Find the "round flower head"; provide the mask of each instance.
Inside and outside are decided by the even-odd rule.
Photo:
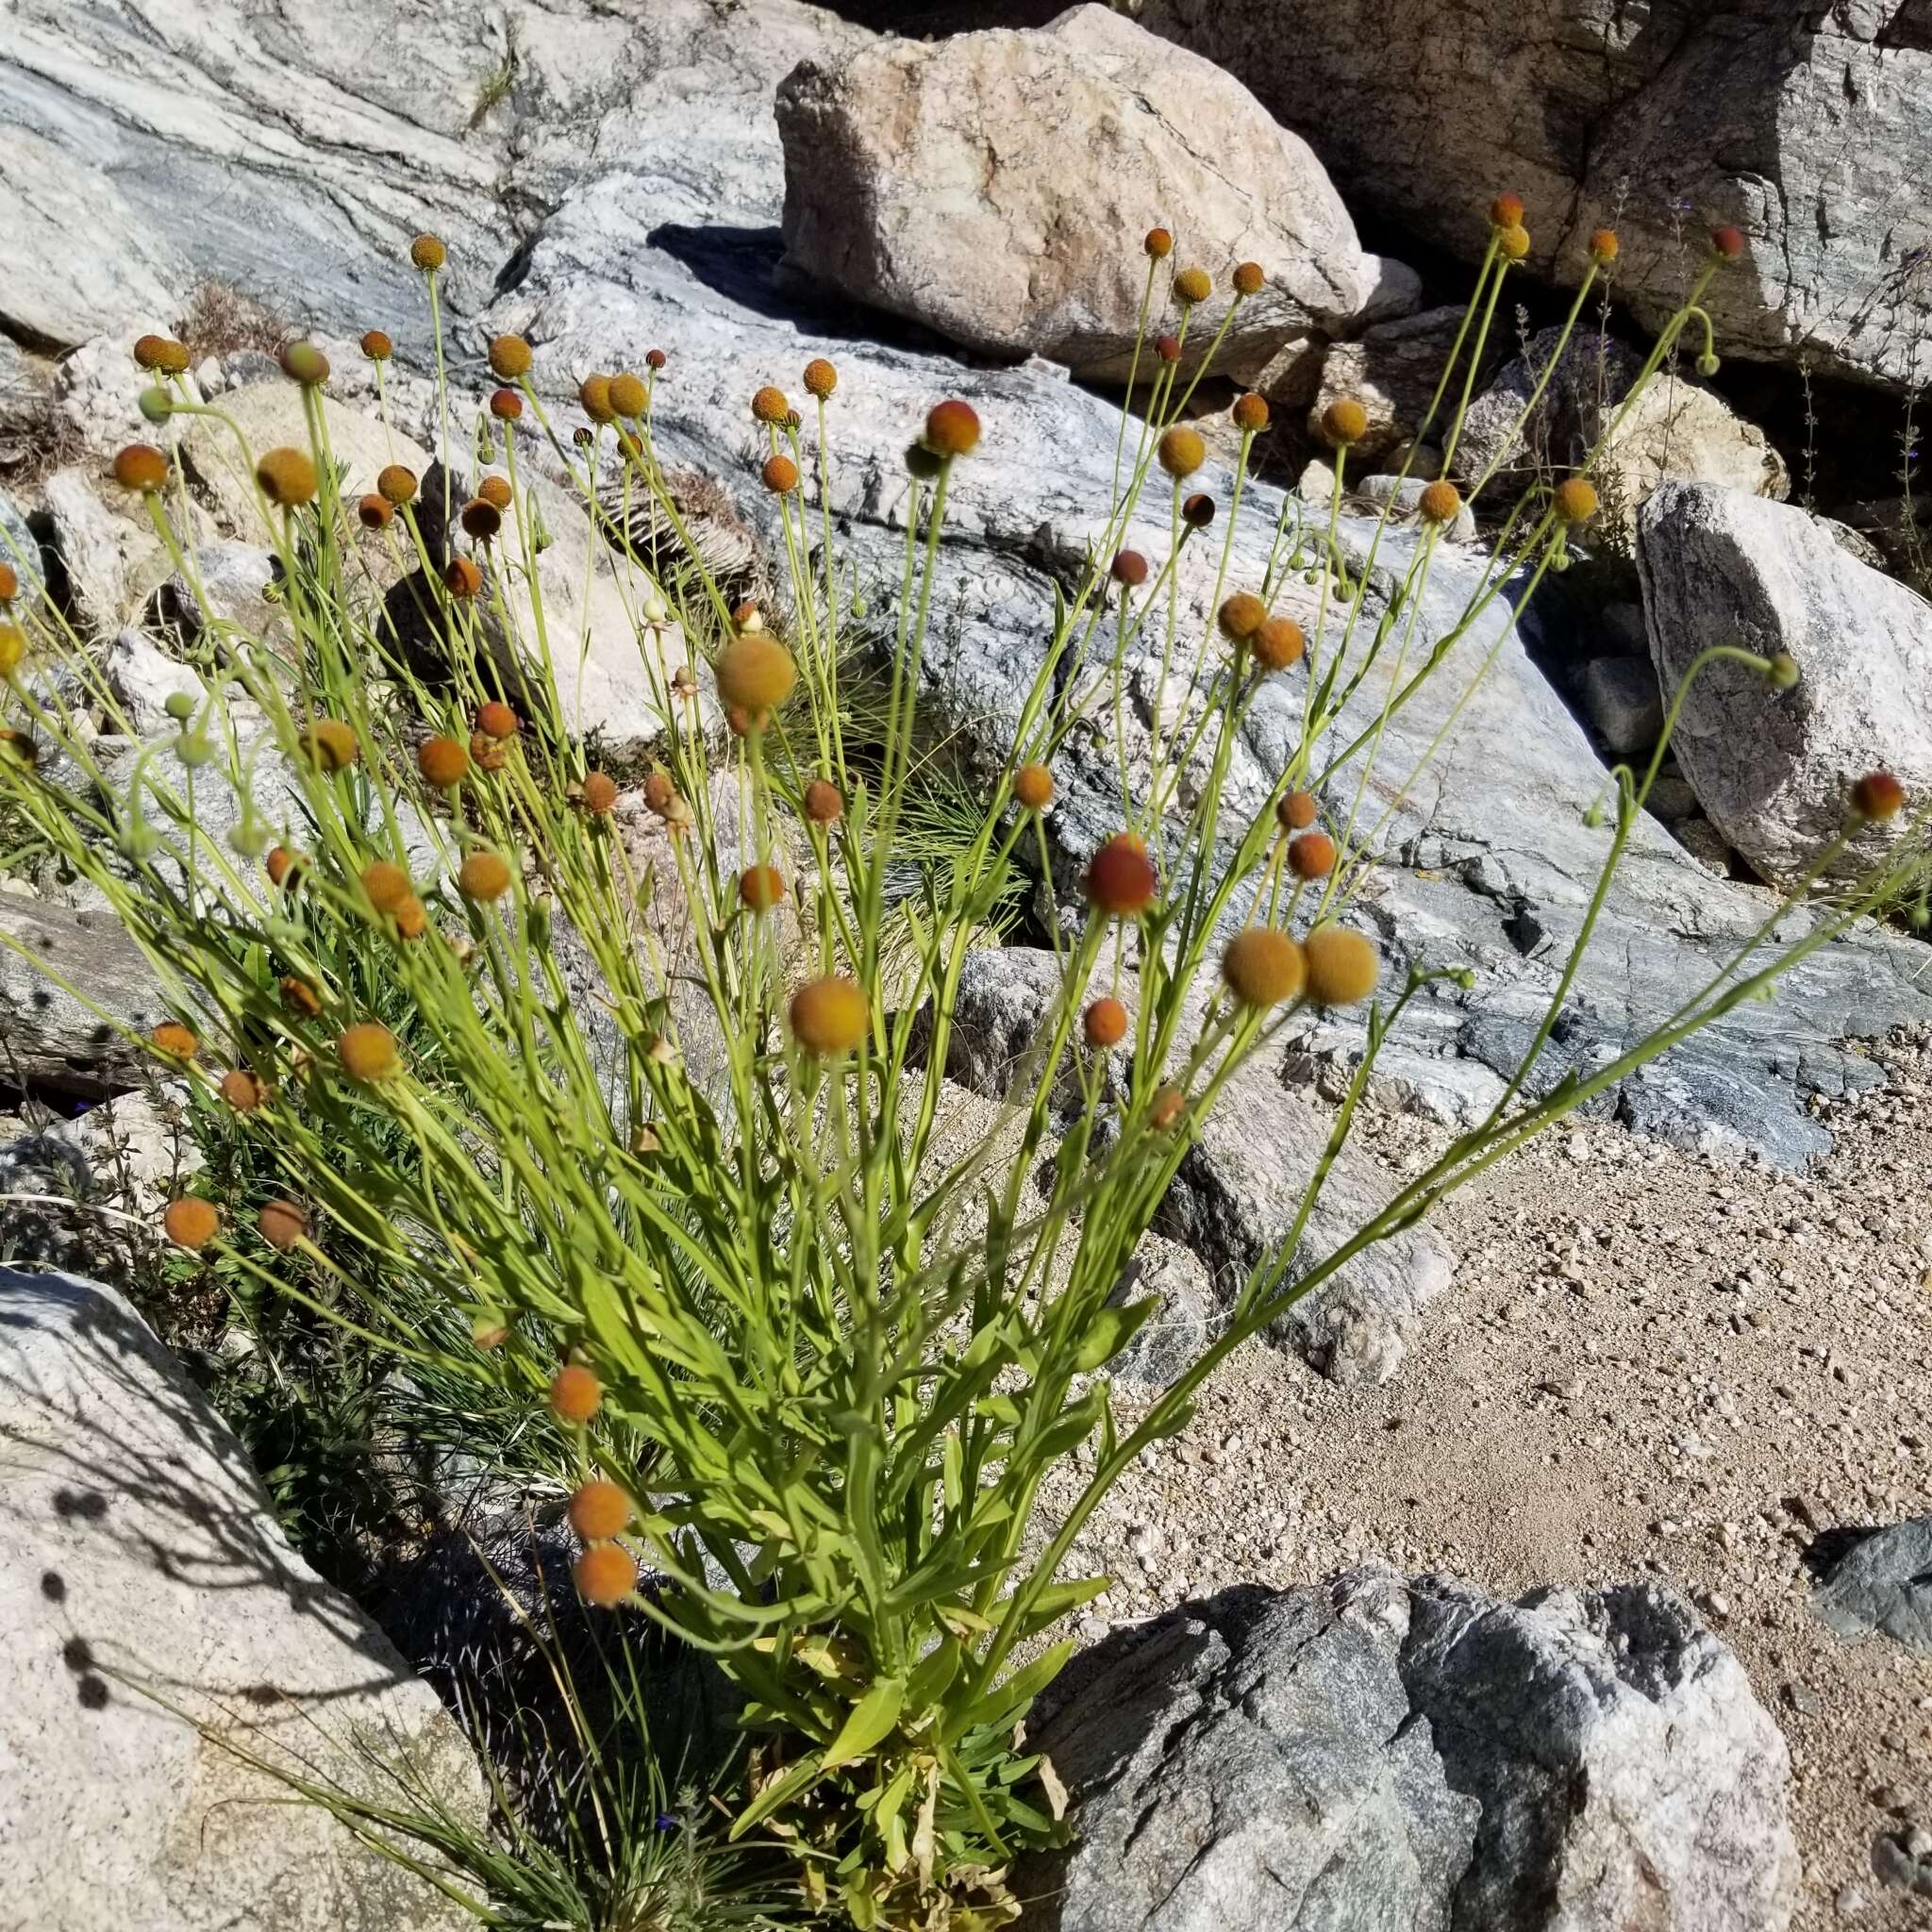
[[[1307,962],[1308,993],[1319,1005],[1329,1006],[1355,1004],[1368,998],[1374,992],[1379,976],[1379,963],[1374,948],[1365,937],[1353,929],[1333,925],[1319,925],[1309,932],[1302,944]]]
[[[1507,192],[1497,196],[1491,205],[1490,219],[1492,225],[1500,229],[1522,225],[1527,209],[1522,197],[1512,192]]]
[[[1724,259],[1737,259],[1744,253],[1746,242],[1745,237],[1740,229],[1732,225],[1724,225],[1714,230],[1711,237],[1712,249],[1717,256]]]
[[[948,458],[969,456],[977,447],[981,435],[981,426],[976,412],[965,402],[955,399],[941,402],[933,408],[926,417],[923,440],[925,448],[938,458]]]
[[[415,237],[410,245],[409,255],[413,265],[420,270],[430,273],[439,270],[446,263],[447,252],[441,241],[432,235],[423,234]]]
[[[343,1073],[358,1083],[372,1084],[391,1078],[400,1071],[400,1058],[396,1040],[387,1027],[375,1023],[361,1023],[346,1028],[337,1041],[337,1057]]]
[[[0,623],[0,680],[12,678],[25,658],[26,641],[25,633],[19,625],[9,623]]]
[[[502,514],[498,507],[486,498],[479,496],[465,504],[459,513],[460,524],[465,533],[477,542],[487,543],[494,540],[501,530]],[[450,587],[458,594],[475,594],[475,591],[458,591],[453,582]]]
[[[482,571],[472,558],[458,556],[450,559],[441,574],[444,587],[452,597],[463,601],[472,600],[480,594],[483,585]],[[475,510],[495,514],[487,504],[474,503],[466,508],[465,528],[470,528],[467,511]]]
[[[322,999],[316,989],[306,981],[293,975],[286,975],[279,981],[278,989],[284,1007],[291,1013],[303,1018],[311,1019],[318,1017],[322,1010]]]
[[[113,459],[112,472],[116,482],[125,489],[145,493],[157,492],[164,487],[168,473],[168,459],[159,449],[145,444],[134,444],[122,449]]]
[[[1158,1089],[1150,1107],[1149,1123],[1154,1131],[1165,1132],[1174,1127],[1185,1115],[1187,1103],[1185,1094],[1176,1087],[1170,1085]]]
[[[808,393],[821,400],[828,399],[837,388],[838,376],[835,366],[826,358],[816,358],[809,360],[803,371],[802,381]]]
[[[525,339],[514,334],[503,334],[493,339],[488,347],[488,362],[492,373],[500,381],[513,381],[528,374],[533,360],[530,346]]]
[[[660,348],[653,348],[646,353],[645,359],[646,365],[654,372],[660,372],[667,366],[668,355]]]
[[[478,709],[476,721],[478,731],[488,739],[502,741],[515,738],[521,727],[521,722],[510,706],[500,700],[491,700]]]
[[[808,982],[794,994],[789,1007],[792,1036],[806,1052],[821,1058],[843,1055],[859,1045],[868,1033],[870,1023],[869,1004],[863,991],[852,979],[833,974]]]
[[[257,480],[264,495],[273,506],[285,509],[298,508],[312,500],[316,492],[318,479],[314,462],[307,453],[288,446],[269,450],[257,464]]]
[[[1157,337],[1155,345],[1157,354],[1162,362],[1171,364],[1178,360],[1181,351],[1181,342],[1178,335],[1172,332],[1163,332]]]
[[[813,780],[807,788],[804,798],[806,815],[812,823],[822,825],[835,824],[842,817],[844,807],[843,797],[838,787],[830,781],[822,778]]]
[[[308,1233],[308,1217],[296,1204],[277,1199],[264,1204],[258,1213],[257,1227],[263,1240],[275,1250],[285,1253],[294,1248]]]
[[[1132,549],[1124,549],[1116,553],[1110,566],[1110,574],[1115,581],[1130,588],[1139,587],[1146,582],[1150,568],[1146,556]]]
[[[593,374],[580,383],[578,392],[579,405],[594,424],[607,425],[615,421],[616,413],[611,395],[611,379],[605,375]]]
[[[192,1059],[200,1050],[199,1039],[192,1029],[176,1021],[165,1021],[157,1025],[150,1034],[151,1043],[166,1056],[184,1060]]]
[[[1257,393],[1249,392],[1238,397],[1232,408],[1232,417],[1237,427],[1246,434],[1257,434],[1267,430],[1271,418],[1270,408],[1266,399]]]
[[[466,749],[455,740],[445,736],[436,736],[425,741],[418,752],[419,771],[427,783],[439,789],[449,789],[461,783],[468,774],[470,761]]]
[[[751,400],[751,411],[755,420],[770,426],[783,426],[789,420],[791,414],[789,402],[782,391],[772,385],[765,385],[756,391]]]
[[[1171,255],[1174,247],[1174,238],[1171,232],[1164,227],[1157,226],[1147,231],[1143,241],[1143,248],[1148,257],[1155,259],[1162,259]]]
[[[19,594],[19,579],[14,567],[9,563],[0,559],[0,604],[11,603]]]
[[[1420,512],[1424,521],[1439,525],[1445,525],[1454,522],[1462,507],[1460,494],[1456,486],[1445,479],[1438,479],[1427,484],[1422,491],[1419,504]]]
[[[1174,275],[1173,287],[1175,298],[1185,305],[1193,306],[1207,301],[1212,293],[1212,280],[1205,270],[1197,266],[1183,268]]]
[[[278,360],[283,373],[291,379],[307,387],[316,387],[326,381],[330,369],[326,357],[314,343],[303,340],[296,340],[285,343],[279,352]]]
[[[358,505],[358,520],[365,529],[375,531],[387,527],[393,518],[394,511],[390,503],[380,495],[373,492],[362,496]]]
[[[761,475],[765,488],[774,494],[784,495],[794,491],[798,487],[800,478],[797,466],[789,456],[774,455],[767,459],[762,467]]]
[[[1216,513],[1216,506],[1212,496],[1205,492],[1195,492],[1187,497],[1182,506],[1183,520],[1190,527],[1204,528],[1212,524]]]
[[[593,1370],[573,1363],[561,1369],[550,1383],[548,1398],[553,1412],[562,1420],[579,1424],[587,1423],[594,1416],[601,1403],[602,1386]]]
[[[1110,1049],[1124,1039],[1128,1029],[1129,1017],[1123,1002],[1111,996],[1104,996],[1091,1003],[1083,1017],[1084,1033],[1089,1045],[1099,1050]]]
[[[1852,809],[1861,819],[1873,822],[1885,822],[1896,817],[1906,805],[1906,793],[1899,780],[1890,773],[1879,770],[1868,774],[1857,780],[1851,789],[1850,799]]]
[[[1053,801],[1055,789],[1053,777],[1046,766],[1037,763],[1027,763],[1018,768],[1013,780],[1013,796],[1024,809],[1034,812],[1043,812]]]
[[[1175,425],[1165,432],[1159,443],[1158,453],[1160,464],[1170,476],[1178,480],[1195,474],[1205,464],[1207,454],[1205,442],[1199,432],[1186,425]]]
[[[458,890],[465,898],[476,903],[491,903],[501,897],[509,891],[512,882],[511,868],[501,855],[491,851],[476,851],[466,857],[459,867],[458,877]]]
[[[483,477],[478,485],[477,497],[500,512],[506,512],[511,508],[512,492],[508,479],[500,475],[491,475]]]
[[[249,1113],[256,1111],[263,1105],[266,1095],[262,1083],[251,1071],[238,1068],[224,1075],[219,1085],[219,1091],[227,1105],[237,1112]]]
[[[1098,851],[1090,864],[1086,879],[1087,896],[1105,912],[1118,917],[1139,917],[1152,906],[1158,893],[1158,877],[1142,840],[1124,832],[1109,839]]]
[[[763,616],[757,604],[748,599],[736,604],[731,612],[732,622],[740,632],[757,632],[765,628]]]
[[[182,1196],[171,1201],[164,1211],[163,1227],[168,1239],[176,1246],[192,1251],[201,1249],[213,1240],[220,1228],[220,1216],[215,1207],[207,1200],[193,1196]]]
[[[1291,618],[1278,614],[1268,617],[1257,628],[1247,642],[1255,659],[1268,671],[1278,672],[1290,668],[1303,658],[1306,641],[1301,626]]]
[[[298,855],[278,844],[270,850],[264,861],[264,868],[273,885],[278,889],[287,888],[292,890],[294,884],[299,882],[302,862]]]
[[[1497,244],[1502,257],[1510,261],[1521,261],[1530,254],[1532,243],[1529,232],[1520,225],[1500,229],[1497,238]]]
[[[412,471],[400,463],[384,466],[376,477],[376,491],[388,503],[399,508],[412,502],[419,489],[418,478]]]
[[[360,746],[352,728],[341,720],[322,719],[303,733],[300,741],[302,749],[311,761],[325,773],[340,772],[356,763],[360,757]]]
[[[1267,619],[1267,608],[1260,599],[1250,593],[1239,592],[1229,595],[1222,604],[1216,618],[1224,638],[1238,643],[1247,641]]]
[[[163,371],[168,339],[155,333],[146,333],[137,338],[132,350],[133,358],[139,368],[152,373]]]
[[[1789,653],[1777,652],[1768,660],[1767,678],[1774,688],[1780,691],[1787,691],[1795,687],[1800,680],[1801,671],[1796,659]]]
[[[607,1541],[622,1534],[629,1524],[632,1513],[629,1500],[623,1490],[607,1480],[592,1479],[580,1486],[573,1494],[567,1507],[568,1520],[575,1533],[586,1541]]]
[[[1555,505],[1558,517],[1566,524],[1575,525],[1586,524],[1594,517],[1599,507],[1598,492],[1589,480],[1581,476],[1571,476],[1558,485],[1555,493]]]
[[[783,876],[775,867],[759,864],[745,868],[740,878],[739,892],[741,903],[754,913],[765,913],[781,904],[786,893]]]
[[[1285,795],[1278,803],[1276,808],[1277,823],[1286,830],[1303,830],[1314,824],[1318,816],[1318,804],[1313,794],[1305,791],[1295,791]]]
[[[396,908],[392,916],[398,932],[403,939],[411,940],[422,937],[427,928],[427,911],[419,898],[412,894],[404,899]]]
[[[408,874],[402,868],[390,861],[377,860],[365,867],[360,875],[360,884],[371,904],[379,913],[392,913],[411,893],[411,884]]]
[[[372,329],[365,332],[360,339],[359,346],[365,357],[372,361],[385,361],[391,358],[393,352],[393,345],[389,334],[377,329]]]
[[[170,420],[176,408],[175,401],[168,391],[158,386],[153,386],[143,391],[138,399],[137,408],[145,420],[158,425]]]
[[[1272,927],[1251,926],[1240,933],[1228,945],[1223,957],[1223,978],[1239,1005],[1257,1009],[1275,1006],[1298,997],[1306,985],[1307,967],[1301,948],[1290,935]]]
[[[1324,411],[1321,425],[1324,437],[1333,446],[1344,448],[1359,441],[1368,431],[1368,416],[1364,406],[1356,398],[1344,397],[1330,403]]]
[[[654,811],[662,813],[676,794],[669,775],[660,770],[654,770],[645,778],[642,793],[647,807]]]
[[[1311,880],[1327,876],[1333,870],[1337,856],[1335,843],[1325,832],[1310,830],[1297,836],[1291,841],[1288,854],[1290,866],[1299,877]]]
[[[594,816],[603,816],[613,810],[618,799],[618,788],[614,779],[602,771],[594,771],[587,774],[583,782],[581,797],[584,809]]]
[[[489,400],[490,414],[497,421],[508,423],[519,421],[524,410],[523,399],[516,391],[507,388],[499,388],[492,392]]]
[[[1233,285],[1238,294],[1248,297],[1257,294],[1266,285],[1266,273],[1257,262],[1245,261],[1237,265],[1232,275]]]
[[[159,367],[162,374],[178,375],[187,372],[191,362],[191,353],[186,344],[172,339],[163,339]]]
[[[1617,258],[1620,248],[1619,239],[1614,229],[1605,227],[1594,231],[1591,237],[1588,244],[1590,256],[1597,264],[1606,266]]]
[[[642,417],[648,405],[648,392],[642,380],[633,373],[624,373],[611,377],[609,391],[612,408],[620,417],[635,420]]]
[[[724,647],[713,663],[719,691],[726,705],[753,713],[774,709],[791,694],[796,680],[796,666],[788,649],[763,632],[747,632]]]
[[[589,1603],[608,1609],[623,1603],[636,1591],[639,1573],[635,1560],[618,1544],[605,1541],[584,1551],[574,1565],[573,1575],[578,1593]]]

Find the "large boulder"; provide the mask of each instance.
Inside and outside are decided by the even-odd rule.
[[[1197,262],[1213,275],[1217,292],[1189,325],[1190,341],[1205,347],[1230,308],[1229,270],[1248,258],[1267,271],[1267,289],[1241,305],[1229,332],[1228,356],[1257,367],[1287,339],[1314,326],[1338,332],[1363,309],[1375,284],[1343,205],[1305,142],[1277,125],[1237,79],[1171,48],[1106,6],[1077,6],[1042,32],[995,30],[933,42],[884,40],[835,66],[806,64],[786,80],[777,98],[788,171],[783,231],[791,263],[849,296],[928,325],[950,340],[986,354],[1047,357],[1090,378],[1127,375],[1148,278],[1138,240],[1164,224],[1177,240],[1172,268]],[[1164,271],[1157,280],[1158,318],[1174,315]]]
[[[108,909],[78,910],[8,891],[0,893],[0,1085],[100,1098],[139,1085],[151,1061],[126,1036],[143,1034],[169,1015],[169,1007],[144,957]]]
[[[1674,311],[1701,265],[1701,228],[1735,223],[1751,238],[1745,259],[1722,271],[1707,293],[1724,353],[1782,359],[1907,386],[1927,375],[1928,231],[1915,213],[1920,159],[1932,141],[1932,26],[1922,0],[1857,0],[1839,6],[1777,6],[1762,0],[1566,0],[1559,7],[1438,7],[1425,0],[1145,0],[1142,21],[1235,72],[1287,124],[1307,135],[1356,207],[1474,259],[1488,243],[1486,207],[1497,191],[1517,191],[1528,201],[1532,270],[1574,286],[1586,267],[1589,235],[1612,222],[1622,237],[1616,292],[1652,328]]]
[[[1444,1577],[1402,1578],[1374,1567],[1291,1591],[1240,1588],[1108,1639],[1072,1666],[1033,1735],[1076,1799],[1077,1843],[1025,1874],[1032,1932],[1782,1932],[1794,1907],[1798,1860],[1787,1816],[1788,1753],[1738,1661],[1679,1601],[1650,1586],[1537,1592],[1511,1606]]]
[[[482,1824],[481,1790],[468,1744],[453,1720],[352,1602],[321,1581],[289,1547],[240,1445],[120,1295],[76,1277],[0,1272],[0,1389],[5,1391],[6,1508],[0,1512],[0,1841],[5,1845],[9,1919],[70,1932],[410,1932],[468,1923],[442,1896],[345,1830],[267,1769],[396,1801],[392,1774],[404,1771],[429,1798]]]
[[[1915,798],[1932,791],[1932,608],[1905,586],[1855,559],[1826,528],[1803,511],[1707,485],[1667,483],[1653,496],[1641,518],[1639,558],[1651,651],[1666,691],[1674,691],[1698,655],[1714,643],[1736,643],[1761,654],[1789,653],[1800,667],[1797,686],[1779,691],[1749,668],[1721,661],[1703,670],[1685,700],[1673,746],[1708,818],[1759,874],[1774,884],[1795,880],[1845,826],[1847,787],[1875,766],[1890,770]],[[1873,824],[1856,832],[1834,873],[1860,870],[1897,830]]]

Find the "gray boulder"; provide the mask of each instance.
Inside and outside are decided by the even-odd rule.
[[[1076,1844],[1023,1874],[1033,1932],[1782,1932],[1795,1907],[1798,1859],[1787,1815],[1789,1764],[1783,1741],[1735,1657],[1678,1601],[1649,1586],[1537,1592],[1511,1606],[1448,1579],[1366,1569],[1287,1592],[1242,1587],[1106,1641],[1072,1666],[1032,1734],[1076,1798]]]
[[[1814,1589],[1810,1606],[1823,1622],[1846,1641],[1856,1643],[1880,1632],[1924,1656],[1932,1657],[1932,1515],[1880,1528],[1861,1538],[1831,1562]]]
[[[1845,825],[1847,788],[1874,767],[1891,771],[1917,800],[1932,792],[1932,608],[1906,587],[1858,562],[1804,511],[1709,486],[1670,482],[1657,491],[1641,519],[1639,559],[1651,650],[1663,687],[1674,691],[1696,657],[1713,643],[1738,643],[1761,654],[1789,653],[1800,667],[1799,684],[1780,691],[1745,667],[1721,662],[1703,671],[1685,702],[1673,746],[1710,821],[1760,875],[1776,884],[1799,877]],[[1860,870],[1897,835],[1902,822],[1861,829],[1833,870],[1841,875]]]
[[[1932,1833],[1922,1826],[1908,1825],[1897,1831],[1879,1835],[1873,1842],[1872,1864],[1875,1875],[1888,1887],[1932,1899]]]
[[[397,1800],[390,1774],[481,1825],[481,1786],[462,1732],[355,1605],[316,1576],[288,1546],[240,1445],[120,1295],[75,1276],[0,1273],[0,1373],[8,1490],[0,1520],[0,1624],[7,1661],[0,1685],[0,1792],[11,1916],[65,1932],[411,1932],[469,1923],[450,1903],[240,1754],[311,1781]]]
[[[1357,338],[1330,346],[1323,365],[1319,386],[1308,410],[1308,432],[1320,437],[1322,416],[1330,404],[1344,399],[1360,401],[1368,416],[1368,432],[1350,448],[1350,464],[1359,471],[1420,434],[1466,311],[1460,308],[1439,308],[1374,325]],[[1456,399],[1452,392],[1430,428],[1440,440]]]
[[[1656,673],[1645,658],[1606,658],[1591,660],[1584,670],[1583,692],[1586,710],[1609,752],[1619,759],[1654,748],[1663,730],[1664,711]]]
[[[98,1098],[137,1086],[152,1062],[120,1029],[143,1034],[169,1015],[162,991],[140,949],[106,909],[75,910],[46,900],[0,891],[0,1085],[37,1087],[83,1098]]]

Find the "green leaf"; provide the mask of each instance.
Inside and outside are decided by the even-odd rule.
[[[765,1789],[733,1823],[728,1835],[734,1840],[768,1817],[781,1806],[803,1794],[824,1776],[824,1770],[816,1755],[808,1755]]]
[[[996,1686],[975,1704],[956,1713],[946,1726],[947,1740],[956,1740],[969,1730],[982,1725],[1004,1730],[1021,1715],[1058,1674],[1076,1649],[1074,1639],[1059,1642]]]
[[[843,1726],[824,1754],[822,1769],[827,1772],[857,1762],[868,1756],[894,1728],[904,1703],[907,1680],[901,1675],[881,1678],[851,1711]]]
[[[1118,1354],[1160,1306],[1158,1297],[1148,1297],[1129,1305],[1101,1307],[1092,1319],[1082,1337],[1074,1357],[1075,1372],[1095,1371]]]

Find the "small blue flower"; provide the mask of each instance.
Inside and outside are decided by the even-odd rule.
[[[681,1822],[676,1815],[669,1812],[659,1812],[655,1819],[655,1829],[660,1832],[669,1832],[678,1829]]]

